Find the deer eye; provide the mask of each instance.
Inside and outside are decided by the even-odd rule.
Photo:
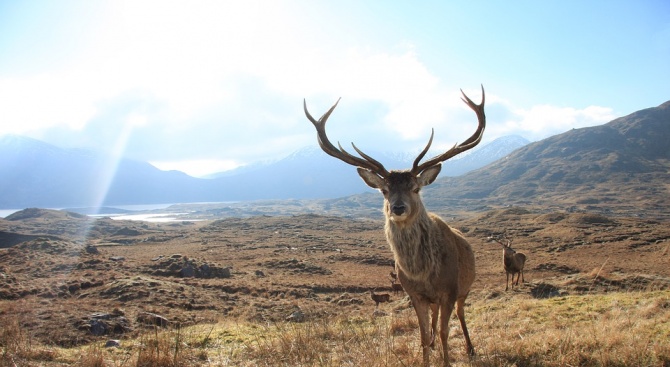
[[[415,194],[418,194],[420,192],[421,188],[419,187],[420,188],[416,188],[412,190]]]
[[[387,195],[388,194],[388,190],[384,188],[380,189],[380,190],[383,195]]]

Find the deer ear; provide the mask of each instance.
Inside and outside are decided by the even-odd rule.
[[[441,170],[441,163],[436,165],[428,168],[423,171],[418,177],[418,182],[421,187],[426,186],[434,182]]]
[[[372,188],[381,189],[384,185],[384,180],[380,176],[369,170],[364,168],[357,168],[359,174],[366,184]]]

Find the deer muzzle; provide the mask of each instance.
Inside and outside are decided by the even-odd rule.
[[[391,206],[391,211],[394,216],[402,216],[406,211],[406,206],[403,204],[395,204]]]

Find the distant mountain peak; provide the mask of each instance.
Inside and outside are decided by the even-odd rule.
[[[532,143],[514,152],[505,159],[463,176],[449,179],[447,185],[436,184],[431,188],[435,197],[454,203],[463,202],[472,199],[479,205],[523,205],[544,206],[558,210],[602,212],[612,214],[668,217],[667,209],[670,205],[667,183],[670,179],[670,120],[670,103],[665,103],[659,107],[644,109],[616,119],[603,125],[576,129]]]
[[[297,150],[290,154],[283,159],[295,159],[310,158],[314,156],[318,156],[325,153],[321,150],[321,148],[316,145],[309,145],[301,148]]]

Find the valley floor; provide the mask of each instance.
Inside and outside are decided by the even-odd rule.
[[[314,215],[238,218],[193,222],[154,223],[91,218],[62,212],[35,210],[12,220],[0,220],[0,248],[0,366],[360,366],[412,366],[421,359],[415,315],[405,295],[390,292],[391,253],[383,237],[382,222]],[[666,223],[636,218],[614,218],[582,213],[537,213],[521,208],[507,208],[451,222],[468,237],[476,253],[477,277],[465,311],[478,357],[467,359],[458,322],[451,322],[450,356],[454,365],[515,366],[670,366],[670,267],[670,227]],[[526,283],[505,292],[501,248],[487,238],[502,235],[512,239],[515,248],[527,254]],[[391,301],[376,308],[368,291],[391,293]],[[117,347],[103,347],[109,340],[120,340]],[[432,354],[437,362],[439,348]]]

